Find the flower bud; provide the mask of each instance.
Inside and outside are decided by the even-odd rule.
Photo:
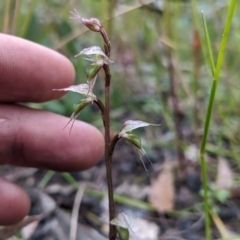
[[[102,28],[102,26],[99,20],[100,19],[94,18],[88,18],[90,19],[81,18],[82,23],[88,28],[93,31],[96,32],[100,32]]]
[[[72,123],[72,125],[70,129],[70,134],[74,123],[74,122],[77,118],[82,110],[87,106],[92,103],[93,99],[90,97],[88,98],[86,98],[81,100],[73,105],[73,112],[71,116],[69,121],[64,128],[66,128],[71,121]]]
[[[89,67],[88,66],[86,70],[88,81],[90,81],[96,76],[99,71],[101,67],[102,66],[97,65],[96,63],[92,63]]]
[[[86,98],[84,99],[83,99],[73,105],[73,110],[74,118],[76,115],[76,117],[80,114],[81,110],[82,110],[88,105],[91,103],[92,103],[92,99],[90,98]]]
[[[78,13],[76,9],[75,9],[72,11],[69,12],[73,15],[70,18],[77,20],[79,20],[89,29],[95,32],[100,32],[102,28],[102,24],[100,23],[99,19],[95,18],[91,18],[85,19],[87,18],[82,18]]]
[[[129,240],[130,234],[129,235],[129,230],[134,231],[131,229],[132,223],[132,219],[127,215],[122,212],[118,214],[116,218],[112,219],[110,223],[116,226],[119,236],[121,240]]]
[[[86,48],[82,50],[79,54],[75,55],[75,57],[79,57],[77,56],[83,55],[87,56],[86,60],[93,62],[100,66],[103,66],[104,64],[108,65],[112,63],[113,63],[113,61],[109,59],[99,46],[91,46],[93,47]]]
[[[126,140],[134,146],[138,153],[141,160],[146,171],[147,171],[147,169],[145,165],[143,160],[143,156],[147,155],[146,154],[146,153],[142,146],[141,141],[138,137],[132,134],[128,133],[124,133],[124,134],[119,135],[119,137],[124,139]]]
[[[122,135],[122,139],[123,138],[135,146],[136,148],[141,149],[142,149],[142,146],[141,141],[136,135],[132,134],[125,133],[127,134]]]
[[[124,227],[117,226],[117,231],[121,240],[129,240],[129,230],[126,228],[122,228]]]

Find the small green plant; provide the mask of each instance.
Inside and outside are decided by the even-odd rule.
[[[81,51],[77,56],[85,56],[85,59],[92,63],[86,68],[87,79],[87,83],[72,86],[62,89],[53,89],[60,91],[69,91],[76,92],[82,95],[84,98],[74,104],[73,113],[67,125],[72,122],[70,131],[71,131],[75,120],[83,109],[87,106],[93,103],[97,105],[101,113],[102,118],[105,131],[105,159],[107,174],[109,209],[109,240],[116,240],[117,232],[121,240],[129,240],[129,226],[128,221],[124,221],[124,219],[128,219],[124,213],[115,218],[115,207],[113,195],[112,172],[111,163],[112,165],[112,158],[115,146],[120,139],[124,139],[130,143],[135,147],[139,154],[145,169],[146,169],[142,157],[146,154],[142,146],[141,141],[136,135],[132,134],[132,131],[140,127],[145,127],[150,125],[159,126],[158,124],[152,124],[136,120],[129,120],[124,122],[120,131],[110,140],[110,91],[111,79],[110,64],[114,63],[110,59],[111,49],[111,45],[107,34],[103,26],[99,20],[95,18],[91,18],[87,19],[80,17],[76,10],[72,13],[72,18],[81,22],[90,30],[101,34],[104,44],[104,51],[98,46],[92,46]],[[93,92],[94,87],[99,71],[103,69],[105,76],[105,102],[103,103]]]
[[[203,22],[205,34],[205,38],[206,46],[208,54],[210,61],[210,67],[213,79],[211,89],[205,121],[204,126],[204,130],[200,150],[200,159],[202,175],[203,183],[204,204],[205,220],[205,239],[210,240],[211,238],[210,218],[209,213],[210,213],[209,208],[208,185],[207,165],[205,159],[206,144],[207,142],[212,114],[218,83],[219,83],[220,75],[225,54],[226,47],[233,16],[237,1],[238,0],[232,0],[230,5],[226,22],[225,27],[223,33],[217,60],[216,67],[214,63],[213,53],[212,51],[211,44],[204,16],[203,14]]]
[[[208,200],[209,206],[215,213],[219,213],[219,209],[218,204],[220,203],[225,204],[228,199],[230,195],[229,191],[222,189],[218,189],[214,183],[210,183],[208,187]],[[201,189],[200,192],[200,194],[203,198],[204,196],[204,189]]]

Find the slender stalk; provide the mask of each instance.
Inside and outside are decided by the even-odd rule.
[[[214,80],[212,84],[211,92],[210,96],[209,101],[205,123],[204,132],[200,150],[200,161],[202,172],[203,185],[204,193],[204,202],[205,222],[205,235],[206,239],[210,239],[211,237],[210,224],[211,224],[210,220],[209,211],[209,206],[208,201],[209,203],[208,190],[208,184],[207,167],[204,156],[205,152],[206,145],[208,133],[210,122],[211,114],[213,106],[215,92],[216,90],[217,84],[214,77],[215,67],[213,55],[209,36],[205,19],[203,14],[202,12],[202,17],[204,28],[206,42],[210,61],[210,65],[212,74]]]
[[[109,240],[115,240],[116,238],[117,231],[115,226],[110,224],[110,221],[115,218],[115,207],[113,191],[112,175],[112,171],[110,151],[110,98],[110,93],[111,75],[109,66],[105,64],[103,67],[105,74],[105,112],[104,116],[105,132],[105,160],[107,176],[108,189],[109,211]],[[103,38],[105,45],[104,44],[105,49],[105,53],[109,58],[111,49],[110,42],[107,34],[103,28],[101,30],[101,34]]]
[[[114,150],[115,147],[118,141],[119,139],[120,141],[119,134],[116,134],[113,138],[111,142],[109,152],[110,159],[112,162],[112,157]]]
[[[200,126],[199,112],[198,101],[198,97],[199,81],[200,61],[200,56],[201,44],[198,31],[195,27],[193,30],[193,39],[194,37],[193,44],[193,80],[194,98],[194,104],[193,108],[194,118],[194,132],[196,145],[199,146],[200,144],[200,143],[198,135],[198,130]]]
[[[226,23],[223,34],[217,61],[216,70],[214,67],[209,37],[207,33],[206,25],[204,25],[208,48],[211,62],[211,66],[213,73],[214,71],[213,77],[213,81],[208,106],[207,113],[204,126],[204,132],[200,150],[200,159],[201,163],[202,173],[204,192],[204,199],[205,219],[205,238],[206,240],[210,240],[211,238],[210,221],[209,211],[208,196],[208,190],[207,186],[208,182],[207,173],[207,165],[204,157],[205,153],[205,151],[208,135],[212,112],[217,87],[219,80],[221,70],[228,38],[231,25],[232,19],[236,4],[237,0],[232,0],[230,6]]]
[[[105,80],[105,118],[104,116],[105,124],[105,159],[107,175],[108,189],[109,208],[109,223],[115,217],[115,207],[113,193],[112,172],[110,154],[110,87],[111,77],[109,67],[105,65],[104,67],[105,75],[106,73]],[[116,227],[113,225],[109,224],[109,229],[110,227],[109,234],[109,240],[115,240],[116,238]]]
[[[105,122],[105,107],[101,100],[97,98],[94,102],[98,107],[101,112],[101,114],[103,122],[104,127],[104,129],[106,125]]]
[[[211,238],[210,220],[209,211],[209,206],[208,187],[208,183],[207,166],[204,155],[205,155],[205,150],[207,139],[210,123],[211,116],[214,100],[217,85],[215,80],[214,82],[213,80],[211,91],[208,107],[207,112],[207,114],[204,127],[204,133],[201,145],[200,152],[200,162],[202,171],[202,175],[204,194],[204,202],[205,222],[205,236],[206,240],[212,239]]]

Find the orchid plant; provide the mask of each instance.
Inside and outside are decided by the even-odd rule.
[[[120,132],[115,135],[111,141],[110,136],[110,90],[111,78],[110,65],[114,62],[110,60],[111,46],[107,33],[99,20],[95,18],[91,18],[87,19],[80,17],[76,10],[73,10],[71,18],[79,21],[83,24],[90,30],[101,34],[104,42],[104,51],[98,46],[94,46],[84,49],[74,57],[85,56],[85,59],[92,62],[86,70],[87,76],[87,83],[76,85],[61,89],[53,89],[57,91],[69,91],[76,92],[82,95],[83,99],[74,104],[73,111],[69,121],[66,126],[70,123],[72,123],[70,130],[71,133],[74,122],[84,108],[91,104],[96,104],[100,110],[105,131],[105,159],[107,174],[109,209],[109,240],[115,240],[118,234],[121,240],[129,240],[129,219],[126,215],[122,213],[115,217],[115,207],[113,195],[112,172],[112,168],[111,168],[113,152],[116,144],[120,139],[124,139],[133,145],[137,150],[141,159],[146,153],[143,148],[140,140],[136,135],[132,134],[132,131],[141,127],[145,127],[150,125],[159,126],[159,124],[152,124],[137,120],[129,120],[124,122]],[[93,92],[94,86],[96,82],[98,74],[101,69],[103,69],[105,76],[105,102],[103,103]],[[145,169],[147,170],[143,162],[142,160]]]

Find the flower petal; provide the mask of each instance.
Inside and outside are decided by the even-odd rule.
[[[129,216],[122,212],[121,212],[117,215],[118,216],[110,221],[110,222],[112,225],[119,226],[124,228],[129,229],[132,231],[133,231],[131,228],[132,224],[133,226],[133,222],[132,220]]]
[[[92,93],[93,92],[89,90],[92,89],[90,85],[86,83],[86,84],[73,85],[66,88],[58,89],[52,89],[55,91],[69,91],[76,92],[82,95],[90,97],[94,100],[95,98],[96,100],[96,96]]]
[[[131,132],[133,130],[141,127],[152,126],[160,126],[160,124],[153,124],[145,122],[138,120],[129,120],[125,121],[120,132],[119,133],[119,137],[124,136],[122,135],[128,132]]]
[[[79,54],[75,55],[75,57],[82,55],[88,55],[86,56],[91,55],[99,55],[107,58],[107,57],[100,47],[98,46],[91,46],[93,47],[86,48],[82,50]]]
[[[100,66],[104,66],[102,65],[104,64],[108,65],[114,62],[108,58],[99,46],[91,46],[93,47],[86,48],[82,50],[79,54],[75,55],[75,57],[82,55],[83,55],[87,56],[86,60],[93,62]]]

